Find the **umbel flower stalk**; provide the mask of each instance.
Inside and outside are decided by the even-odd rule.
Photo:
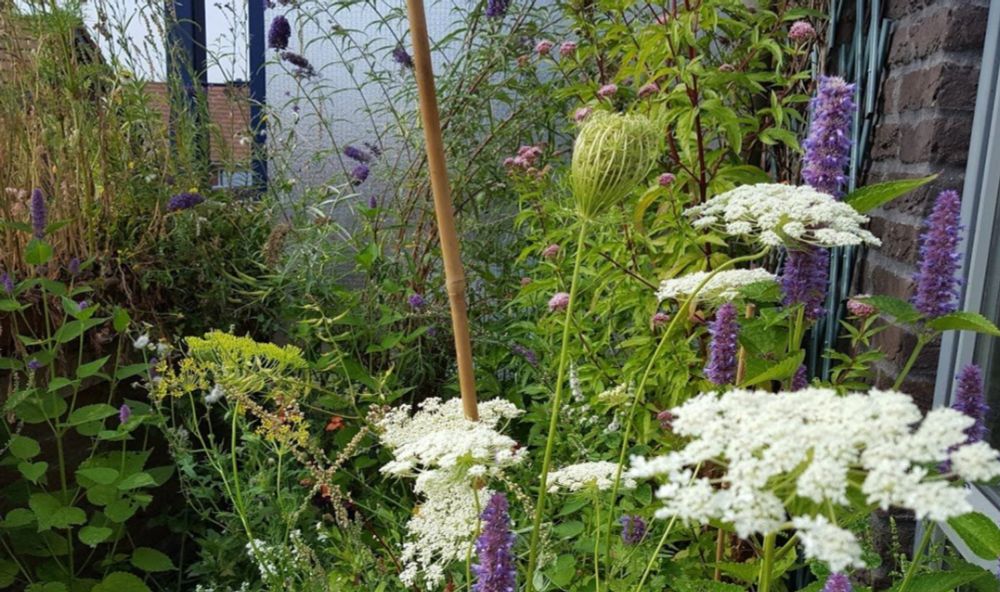
[[[575,142],[571,165],[570,180],[578,212],[583,218],[592,219],[619,202],[644,180],[654,165],[659,155],[661,133],[656,124],[645,115],[612,113],[600,111],[590,116],[582,126]]]

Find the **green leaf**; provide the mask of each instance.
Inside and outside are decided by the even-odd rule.
[[[568,521],[570,522],[565,522],[558,525],[553,528],[553,533],[558,537],[563,539],[574,538],[584,531],[584,526],[583,522],[577,521]]]
[[[86,515],[82,509],[76,507],[64,505],[61,500],[50,494],[38,493],[32,495],[29,499],[29,506],[34,514],[40,532],[51,529],[64,529],[74,525],[86,524]]]
[[[32,226],[29,223],[9,220],[0,220],[0,227],[11,229],[26,233],[31,233],[33,230]]]
[[[985,317],[977,313],[963,311],[959,311],[934,318],[927,322],[927,326],[938,331],[954,330],[959,331],[969,331],[991,335],[1000,337],[1000,329]]]
[[[131,321],[129,314],[124,308],[119,307],[115,307],[112,318],[112,322],[114,330],[119,333],[123,332],[129,325]]]
[[[0,522],[0,527],[7,529],[11,529],[20,528],[29,525],[35,521],[34,515],[28,508],[15,508],[8,513],[2,522]]]
[[[134,550],[131,559],[131,564],[137,568],[147,572],[160,572],[173,570],[174,566],[170,558],[160,551],[147,547],[139,547]]]
[[[559,556],[555,562],[549,568],[545,570],[546,574],[554,584],[560,587],[565,587],[572,581],[576,574],[576,558],[571,554],[564,554]]]
[[[679,578],[673,582],[673,589],[679,592],[745,592],[745,587],[740,585],[722,582],[706,579],[699,579]]]
[[[762,383],[767,381],[782,380],[792,376],[802,364],[805,356],[805,350],[799,350],[797,353],[776,363],[771,365],[762,372],[750,378],[743,381],[739,386],[744,388]]]
[[[92,467],[88,468],[77,469],[76,474],[78,478],[82,477],[85,479],[101,485],[109,485],[115,482],[119,478],[119,473],[116,469],[104,467]]]
[[[13,584],[19,572],[17,566],[14,562],[4,559],[0,559],[0,588],[7,588]]]
[[[27,479],[33,483],[37,483],[46,472],[48,467],[48,463],[43,461],[34,463],[23,461],[18,463],[17,467],[20,473]]]
[[[98,527],[89,525],[82,527],[78,535],[80,541],[89,546],[94,547],[98,544],[108,539],[114,531],[110,528],[106,527]]]
[[[844,198],[844,202],[851,206],[860,213],[864,214],[917,188],[934,180],[938,175],[933,175],[922,178],[897,180],[870,185],[857,189]]]
[[[26,588],[24,592],[68,592],[68,591],[64,583],[58,582],[36,582]]]
[[[105,515],[109,519],[117,523],[124,523],[135,514],[137,508],[127,500],[119,498],[107,504],[104,511]]]
[[[26,306],[22,305],[13,299],[8,298],[6,299],[0,299],[0,312],[13,312],[22,310],[26,308]]]
[[[105,577],[99,584],[92,588],[91,592],[151,592],[141,579],[132,574],[123,572],[114,572]]]
[[[133,364],[122,367],[117,370],[114,377],[116,381],[120,381],[146,372],[148,368],[148,364],[144,363],[136,363],[138,364]]]
[[[25,262],[30,265],[43,265],[49,261],[53,254],[53,249],[49,244],[42,240],[36,238],[31,240],[25,248],[24,253]]]
[[[973,553],[985,560],[994,561],[1000,558],[1000,527],[992,519],[978,512],[972,512],[948,520],[948,524],[961,538]]]
[[[107,404],[101,403],[82,406],[71,413],[66,423],[67,427],[104,419],[111,416],[118,414],[118,410]]]
[[[104,356],[104,357],[82,365],[78,366],[76,376],[81,379],[89,377],[99,372],[101,368],[105,365],[110,358],[110,356]]]
[[[10,441],[9,450],[14,457],[22,460],[26,460],[32,458],[40,453],[41,449],[39,443],[34,439],[29,437],[18,435],[13,435]]]
[[[54,339],[59,343],[66,343],[74,340],[81,336],[85,331],[104,322],[106,319],[99,319],[73,320],[66,323],[59,328],[54,335]]]
[[[907,324],[912,324],[922,317],[921,313],[910,303],[899,298],[881,295],[875,295],[857,299],[876,307],[880,313],[887,315],[900,323]]]
[[[24,399],[15,399],[13,396],[11,401],[18,400],[18,404],[15,410],[16,415],[29,424],[41,423],[47,420],[51,420],[62,416],[68,406],[64,399],[56,393],[46,392],[39,392],[35,390],[27,390],[26,392],[37,396]]]
[[[76,380],[72,380],[68,378],[64,377],[56,377],[49,382],[47,389],[50,392],[55,392],[65,387],[77,384],[79,382]]]
[[[117,486],[119,490],[126,490],[135,489],[148,486],[155,485],[155,481],[152,476],[144,472],[140,472],[128,476],[120,481]]]
[[[985,569],[966,563],[959,563],[952,570],[926,573],[915,576],[911,581],[908,592],[951,592],[962,586],[968,585],[981,580],[985,582],[988,577],[995,588],[995,576]],[[901,582],[890,590],[894,591],[898,590]]]

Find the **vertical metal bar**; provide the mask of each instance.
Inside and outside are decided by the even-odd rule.
[[[249,74],[250,124],[253,135],[252,162],[253,186],[258,192],[266,190],[268,182],[268,163],[266,147],[267,129],[265,114],[267,81],[266,70],[267,52],[266,47],[265,0],[249,0],[248,9],[248,28]]]

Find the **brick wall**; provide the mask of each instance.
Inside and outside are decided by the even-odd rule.
[[[885,12],[895,23],[886,69],[879,113],[864,183],[872,183],[891,179],[939,174],[938,180],[872,213],[871,228],[883,240],[883,247],[869,250],[860,265],[859,291],[909,298],[912,292],[912,277],[918,261],[918,237],[922,220],[928,212],[938,191],[945,188],[962,188],[971,131],[989,0],[889,0]],[[876,345],[888,355],[877,367],[879,386],[890,386],[912,348],[915,338],[901,328],[891,327],[878,336]],[[926,348],[903,387],[926,409],[931,406],[939,349],[936,343]]]

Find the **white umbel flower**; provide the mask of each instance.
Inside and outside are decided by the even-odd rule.
[[[415,477],[414,491],[423,501],[406,525],[408,536],[401,553],[404,568],[399,577],[408,587],[423,582],[429,588],[437,587],[444,579],[447,567],[455,562],[464,560],[478,520],[475,487],[480,483],[501,475],[504,469],[525,460],[525,453],[514,440],[497,431],[498,424],[522,414],[511,402],[500,400],[479,402],[480,421],[474,422],[465,418],[460,399],[442,400],[433,398],[423,402],[413,416],[404,408],[392,409],[378,424],[381,442],[393,451],[394,459],[380,468],[381,472],[402,477]],[[481,502],[489,497],[489,491],[478,491]]]
[[[865,244],[880,245],[880,240],[863,227],[869,220],[849,205],[810,187],[778,184],[758,184],[741,186],[712,198],[702,204],[686,210],[696,228],[715,228],[732,236],[747,238],[766,246],[795,246],[804,243],[821,247],[830,247]]]
[[[597,461],[574,464],[562,468],[549,474],[548,479],[548,486],[549,492],[556,492],[562,490],[573,492],[591,488],[601,491],[612,489],[618,465],[612,462],[604,461]],[[634,488],[636,484],[634,479],[629,478],[621,480],[621,486],[627,489]]]
[[[756,284],[775,284],[777,280],[773,274],[764,269],[743,269],[727,270],[716,273],[698,292],[697,299],[705,301],[719,302],[732,300],[737,297],[744,288]],[[690,297],[701,284],[710,276],[710,272],[696,272],[687,275],[663,280],[657,292],[658,300],[681,300]]]
[[[634,478],[662,477],[665,481],[655,493],[664,503],[656,516],[700,523],[718,520],[731,524],[738,535],[767,534],[793,527],[800,530],[808,555],[827,562],[834,572],[858,563],[861,554],[852,535],[823,517],[790,516],[787,507],[835,509],[850,507],[849,499],[863,498],[871,507],[911,509],[919,519],[942,521],[972,511],[964,481],[987,481],[1000,475],[1000,459],[997,452],[984,443],[967,444],[965,431],[973,420],[951,409],[937,409],[923,417],[908,395],[892,391],[840,394],[832,389],[808,388],[790,394],[736,389],[725,393],[704,393],[671,410],[673,431],[688,440],[686,447],[652,459],[633,457],[627,476]],[[722,475],[713,471],[711,481],[697,471],[708,464],[723,469]],[[937,468],[946,464],[956,480],[944,479]]]

